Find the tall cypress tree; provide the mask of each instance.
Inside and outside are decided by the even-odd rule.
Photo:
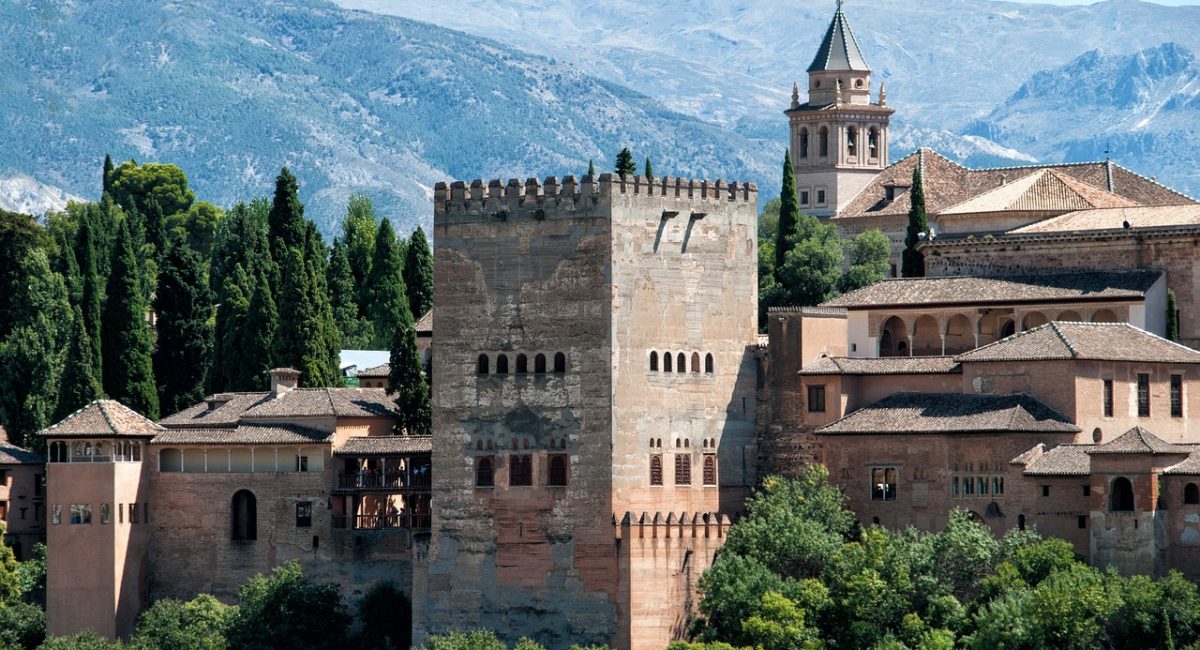
[[[921,240],[921,233],[928,239],[929,229],[923,187],[923,181],[920,166],[913,171],[912,186],[910,193],[910,209],[908,215],[908,223],[905,241],[905,248],[902,253],[902,277],[924,277],[924,256],[915,248]]]
[[[363,349],[369,346],[373,335],[373,328],[370,322],[359,317],[359,309],[355,295],[354,278],[352,274],[345,243],[340,239],[335,239],[331,255],[327,279],[330,303],[341,337],[341,347],[348,349]]]
[[[654,176],[654,169],[650,158],[646,156],[644,164],[644,177],[650,178]]]
[[[317,357],[316,361],[321,367],[321,375],[311,377],[311,386],[340,386],[345,384],[341,376],[339,355],[341,338],[332,310],[327,281],[328,268],[327,259],[329,252],[314,222],[305,222],[305,263],[308,274],[308,307],[312,311],[317,323],[316,353]]]
[[[421,359],[417,347],[415,329],[411,318],[406,312],[404,320],[395,331],[390,347],[388,389],[389,394],[395,394],[399,421],[398,426],[404,433],[411,435],[429,435],[431,428],[430,390],[423,372]]]
[[[220,287],[217,298],[218,306],[215,317],[213,340],[209,365],[209,371],[206,381],[208,391],[216,393],[242,389],[233,387],[240,376],[242,359],[242,339],[247,335],[246,320],[249,309],[248,293],[254,291],[249,278],[241,264],[237,264]]]
[[[274,195],[268,218],[268,238],[271,254],[275,267],[272,279],[272,285],[278,287],[282,279],[280,266],[290,259],[289,249],[303,251],[304,243],[304,208],[298,197],[298,181],[285,166],[277,177]]]
[[[342,223],[342,239],[345,244],[347,258],[353,278],[354,297],[359,308],[358,317],[365,317],[368,298],[365,287],[371,271],[377,228],[372,201],[366,195],[357,195],[350,198],[345,218]]]
[[[279,328],[276,335],[274,349],[274,365],[295,368],[301,372],[301,382],[306,386],[323,386],[336,385],[336,361],[331,374],[329,352],[326,346],[321,315],[309,302],[312,291],[309,269],[299,249],[291,249],[289,258],[281,267],[282,287],[279,304]]]
[[[418,226],[411,235],[405,256],[404,279],[410,311],[414,319],[420,319],[432,306],[433,282],[433,262],[428,240],[422,228]]]
[[[1175,342],[1180,342],[1180,326],[1178,305],[1176,295],[1173,289],[1168,289],[1167,294],[1167,303],[1166,307],[1167,327],[1166,338]]]
[[[54,259],[54,270],[62,276],[68,291],[68,300],[72,306],[80,304],[82,290],[80,272],[73,239],[65,229],[57,229],[54,234],[55,242],[57,246],[57,253]]]
[[[111,195],[112,185],[112,175],[114,170],[114,166],[110,155],[106,153],[103,165],[102,186],[102,196],[106,194]]]
[[[372,344],[375,349],[389,349],[396,329],[402,321],[403,313],[408,310],[407,291],[404,284],[403,271],[404,260],[398,246],[395,233],[389,221],[384,218],[377,233],[372,269],[367,285],[369,298],[368,305],[368,316],[373,323],[375,335]]]
[[[593,159],[589,159],[588,169],[587,172],[587,176],[591,177],[594,179],[596,174],[595,170],[594,161]]]
[[[787,253],[791,250],[793,243],[790,237],[796,229],[800,214],[797,197],[795,177],[789,150],[785,150],[785,156],[782,187],[780,198],[781,203],[775,243],[775,270],[776,280],[779,281],[779,274],[784,265]]]
[[[102,280],[100,276],[95,231],[95,224],[99,214],[92,214],[81,221],[76,238],[76,249],[78,257],[81,280],[81,295],[79,305],[82,318],[82,325],[85,331],[89,347],[88,358],[92,374],[98,380],[102,375],[101,326],[101,294]]]
[[[623,148],[617,155],[614,167],[614,172],[620,175],[627,176],[635,176],[637,171],[636,165],[631,152],[628,148]]]
[[[61,384],[59,388],[57,406],[54,417],[55,421],[61,420],[74,411],[101,397],[102,393],[99,381],[93,371],[90,358],[92,345],[85,326],[81,310],[78,306],[74,308],[74,316],[72,320],[72,333],[64,364]]]
[[[105,393],[152,420],[159,418],[159,401],[153,370],[153,344],[151,331],[147,324],[148,305],[144,293],[142,271],[135,256],[128,226],[122,222],[114,248],[102,325],[103,385]]]
[[[236,349],[241,361],[238,373],[232,379],[228,390],[247,391],[263,390],[266,379],[266,373],[272,366],[275,342],[279,325],[279,316],[265,271],[259,273],[255,279],[246,317],[244,332],[236,341],[237,345],[231,343],[230,350]]]
[[[201,400],[204,396],[204,386],[212,345],[212,333],[208,321],[212,312],[211,299],[204,272],[204,265],[201,256],[190,248],[184,239],[180,238],[169,244],[163,259],[155,300],[155,308],[158,319],[158,348],[154,357],[154,370],[158,382],[160,406],[164,413],[175,413]]]

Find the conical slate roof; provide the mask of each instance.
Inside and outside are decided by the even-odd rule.
[[[846,71],[871,71],[864,58],[846,18],[839,6],[837,10],[814,59],[807,71],[812,72],[829,70]]]

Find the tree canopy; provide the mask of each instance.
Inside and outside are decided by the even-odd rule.
[[[614,166],[614,172],[619,175],[628,176],[634,176],[637,172],[637,166],[632,153],[628,148],[623,148],[617,155]]]
[[[150,163],[139,165],[133,161],[128,161],[116,167],[110,174],[110,193],[114,201],[127,210],[135,210],[144,215],[157,211],[163,218],[186,212],[195,200],[195,193],[189,188],[187,177],[183,170],[174,164]]]

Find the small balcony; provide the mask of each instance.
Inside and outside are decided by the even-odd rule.
[[[370,472],[366,471],[339,474],[337,478],[337,489],[342,490],[377,491],[429,490],[431,486],[431,477],[428,471],[423,472],[399,470],[400,471]]]
[[[400,514],[374,515],[333,516],[333,528],[338,529],[371,530],[397,530],[401,529],[414,530],[428,530],[431,526],[431,515],[415,513],[398,513]]]

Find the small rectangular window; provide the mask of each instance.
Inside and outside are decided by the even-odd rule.
[[[814,413],[825,413],[825,386],[820,386],[809,386],[807,390],[808,398],[808,411]]]
[[[716,454],[705,454],[703,462],[703,484],[706,486],[713,486],[717,485]]]
[[[129,520],[130,524],[136,524],[140,523],[139,518],[139,503],[129,503]]]
[[[61,505],[57,504],[53,504],[51,507],[51,523],[54,525],[59,525],[61,522]]]
[[[124,524],[125,518],[124,512],[125,512],[123,503],[118,503],[118,523]]]
[[[1138,373],[1137,379],[1138,417],[1149,417],[1151,412],[1150,405],[1150,378],[1149,374]]]
[[[993,495],[998,496],[1004,494],[1004,478],[1001,476],[997,476],[992,478],[992,491]]]
[[[306,501],[296,503],[296,528],[307,528],[312,526],[312,502]]]
[[[807,206],[809,203],[809,198],[810,196],[808,191],[800,191],[800,204],[803,206]]]
[[[1172,417],[1183,417],[1183,384],[1181,375],[1173,374],[1170,378],[1170,405]]]
[[[951,485],[951,489],[952,497],[956,498],[960,496],[960,478],[956,476],[952,478]]]
[[[894,467],[875,467],[871,469],[871,490],[872,500],[895,500],[897,489],[897,469]]]
[[[824,205],[826,202],[826,193],[824,189],[820,190],[817,190],[816,194],[817,196],[817,201],[816,201],[818,205]]]
[[[81,524],[90,525],[92,522],[92,512],[90,504],[72,504],[70,507],[70,524]]]
[[[1077,518],[1077,525],[1079,529],[1086,529],[1087,525],[1088,515],[1079,515]]]
[[[977,483],[978,487],[978,492],[980,496],[985,496],[989,494],[989,485],[987,477],[978,477]]]
[[[1108,379],[1103,381],[1103,415],[1106,417],[1113,417],[1113,380]]]
[[[308,472],[308,456],[296,456],[296,472]]]
[[[1049,497],[1050,495],[1050,486],[1048,485],[1043,485],[1042,488],[1042,496],[1045,497]]]
[[[1083,496],[1090,496],[1090,485],[1086,484],[1082,486],[1082,492]]]
[[[568,483],[568,473],[569,457],[565,454],[553,454],[548,457],[548,462],[547,485],[553,487],[565,487]]]
[[[975,492],[975,485],[973,477],[963,477],[963,496],[966,497],[974,496]]]
[[[650,484],[653,486],[659,486],[663,485],[662,466],[662,455],[651,455],[650,460]]]
[[[532,456],[528,454],[518,454],[509,457],[510,467],[509,486],[532,486],[533,482],[532,471]]]
[[[111,520],[111,506],[107,503],[102,503],[100,506],[99,516],[100,514],[100,522],[103,526],[109,524]]]

